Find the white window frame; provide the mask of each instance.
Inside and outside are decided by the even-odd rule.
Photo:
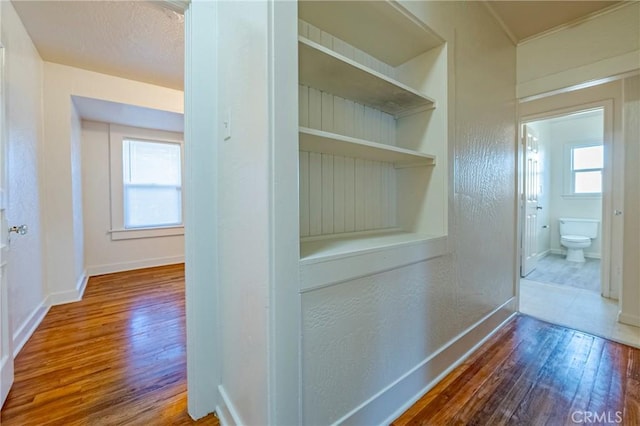
[[[602,198],[602,192],[592,193],[575,193],[575,183],[573,165],[573,157],[572,153],[574,149],[596,146],[603,146],[604,151],[604,141],[600,140],[591,140],[569,143],[565,144],[564,149],[564,162],[563,166],[564,174],[564,198],[593,198],[597,199]],[[605,160],[603,157],[603,168],[581,170],[578,172],[598,171],[599,169],[603,175]],[[603,183],[603,191],[604,189],[604,181]]]
[[[182,183],[184,188],[184,145],[183,134],[179,133],[157,130],[132,127],[114,124],[109,124],[110,150],[110,186],[111,228],[110,232],[112,240],[117,240],[161,237],[179,235],[184,235],[184,223],[177,225],[126,229],[124,225],[124,193],[123,170],[123,143],[125,139],[164,143],[175,143],[180,145],[181,155],[181,161]],[[184,191],[182,191],[182,217],[184,222]]]

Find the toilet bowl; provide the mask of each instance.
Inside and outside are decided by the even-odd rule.
[[[559,218],[559,224],[561,239],[560,238],[561,245],[565,247],[567,251],[566,260],[573,262],[585,262],[584,249],[588,248],[592,245],[592,240],[596,238],[598,234],[598,220],[591,219]]]

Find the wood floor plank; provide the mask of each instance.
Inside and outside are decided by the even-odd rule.
[[[497,335],[488,341],[465,362],[458,367],[394,422],[392,426],[419,425],[535,425],[610,424],[616,423],[636,426],[640,424],[640,349],[634,348],[570,329],[545,323],[519,314]]]
[[[185,339],[184,265],[168,266],[93,277],[89,280],[83,301],[53,307],[15,360],[15,383],[0,414],[0,422],[3,426],[22,425],[189,425],[193,424],[218,425],[218,419],[211,415],[195,423],[186,413],[186,362]]]

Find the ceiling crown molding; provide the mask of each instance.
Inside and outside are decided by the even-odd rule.
[[[190,0],[148,0],[149,2],[166,9],[168,9],[177,13],[184,14],[184,12],[188,7],[190,3]]]
[[[482,2],[486,8],[512,42],[514,45],[518,45],[519,42],[517,38],[514,34],[495,10],[492,6],[488,0],[482,0]]]
[[[522,39],[518,44],[520,45],[542,38],[569,28],[600,17],[613,12],[619,9],[632,5],[638,1],[634,0],[625,0],[600,10],[595,11],[591,13],[560,25],[554,27],[539,33]]]

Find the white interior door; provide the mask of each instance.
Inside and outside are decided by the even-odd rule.
[[[524,277],[535,269],[537,260],[538,240],[538,214],[539,168],[538,137],[533,129],[527,125],[523,125],[524,163],[523,185],[524,211],[524,216],[522,238],[522,251],[521,276]]]
[[[13,382],[14,373],[13,362],[13,355],[11,331],[9,322],[8,301],[8,294],[6,268],[8,245],[8,226],[6,218],[6,179],[5,170],[6,152],[4,110],[5,101],[4,84],[4,48],[0,45],[0,407],[4,402]]]

